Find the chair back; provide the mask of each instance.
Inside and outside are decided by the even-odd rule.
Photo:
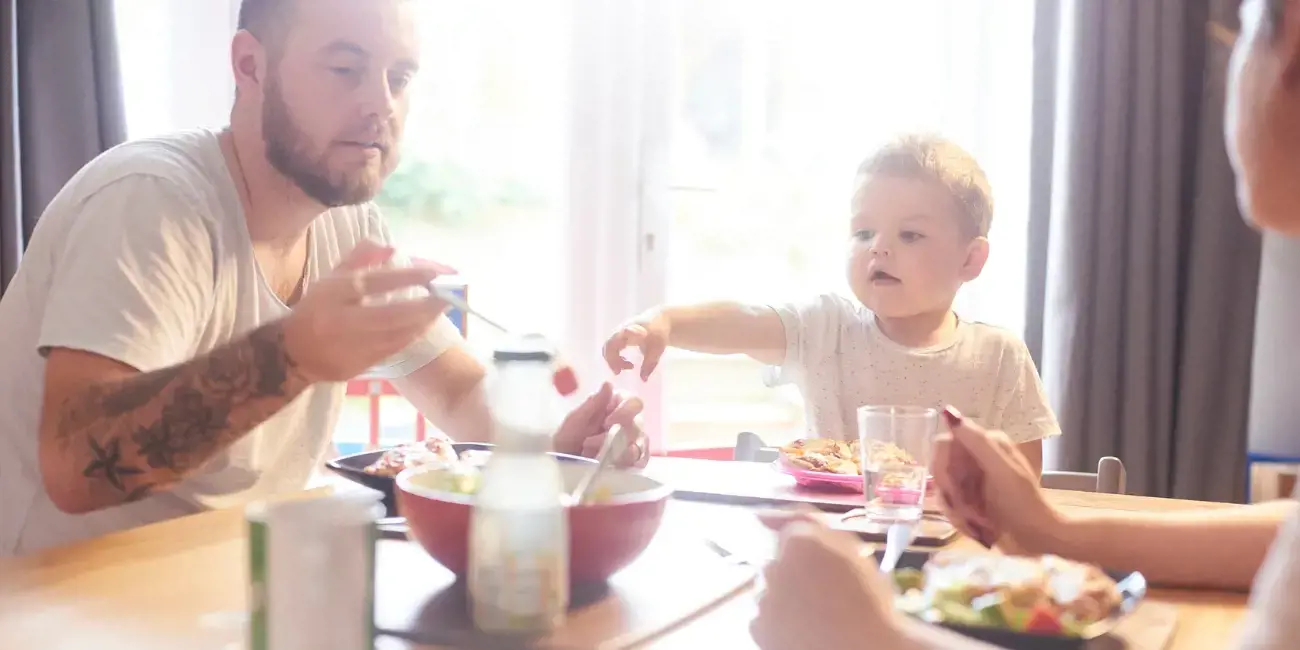
[[[779,448],[767,446],[759,436],[751,432],[741,432],[737,437],[737,441],[733,453],[733,460],[751,462],[771,462],[779,458]]]
[[[1118,458],[1109,456],[1099,459],[1097,473],[1054,471],[1043,471],[1040,482],[1044,488],[1114,494],[1123,494],[1126,486],[1126,474],[1123,464]]]

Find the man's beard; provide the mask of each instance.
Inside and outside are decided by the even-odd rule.
[[[275,81],[268,84],[262,117],[263,137],[268,160],[273,167],[292,182],[308,196],[319,203],[330,208],[359,204],[373,199],[381,185],[368,183],[365,174],[353,179],[344,177],[337,182],[331,179],[324,157],[312,158],[309,138],[299,130]]]

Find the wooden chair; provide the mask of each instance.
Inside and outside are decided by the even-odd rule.
[[[1098,463],[1098,471],[1094,473],[1085,472],[1043,471],[1041,479],[1041,483],[1044,488],[1114,494],[1124,494],[1126,487],[1126,473],[1123,463],[1116,457],[1108,456],[1100,459]]]
[[[1041,482],[1044,488],[1114,494],[1124,494],[1127,474],[1122,463],[1118,458],[1108,456],[1099,460],[1097,473],[1054,471],[1046,471],[1042,473]],[[732,460],[755,462],[771,462],[779,456],[779,449],[765,444],[760,437],[750,431],[738,434]]]
[[[737,440],[733,454],[733,460],[755,462],[770,462],[779,458],[779,448],[766,446],[759,436],[751,432],[743,432],[737,435]]]

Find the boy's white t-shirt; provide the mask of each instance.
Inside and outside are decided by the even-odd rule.
[[[889,339],[878,327],[871,311],[839,295],[826,294],[804,303],[773,305],[784,326],[787,344],[784,364],[772,370],[771,383],[795,383],[805,399],[807,436],[849,440],[858,438],[857,408],[867,405],[883,405],[935,407],[954,406],[967,417],[988,428],[1003,430],[1015,442],[1027,442],[1061,434],[1059,426],[1046,398],[1039,375],[1024,343],[1007,330],[976,322],[959,321],[953,340],[932,348],[908,348]]]
[[[62,189],[41,217],[17,273],[0,302],[0,534],[0,556],[25,553],[207,509],[240,505],[269,495],[302,489],[329,451],[344,391],[343,384],[315,385],[174,489],[138,502],[83,515],[69,515],[57,510],[46,494],[39,469],[37,441],[45,363],[38,349],[61,347],[89,351],[149,372],[202,355],[290,312],[265,282],[255,261],[236,187],[225,163],[216,132],[203,130],[119,145],[91,162]],[[381,218],[372,205],[331,209],[311,224],[305,289],[332,269],[361,240],[390,241]],[[461,339],[444,317],[427,337],[375,370],[381,376],[400,377],[424,365]]]

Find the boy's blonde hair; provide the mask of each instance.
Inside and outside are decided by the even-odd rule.
[[[938,136],[922,134],[909,134],[897,138],[882,147],[861,163],[858,169],[858,176],[885,175],[934,182],[948,192],[959,207],[973,236],[986,237],[991,225],[993,207],[990,185],[985,174],[972,155],[951,141]]]

